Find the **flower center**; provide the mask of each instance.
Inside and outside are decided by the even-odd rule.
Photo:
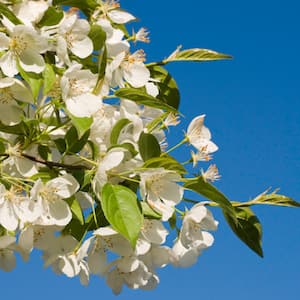
[[[15,36],[11,38],[10,42],[9,47],[12,52],[18,56],[28,47],[28,42],[21,36]]]
[[[4,88],[0,90],[0,104],[8,104],[12,102],[13,102],[14,98],[9,88]]]

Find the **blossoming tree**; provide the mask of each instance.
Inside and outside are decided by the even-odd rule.
[[[168,264],[181,267],[192,266],[202,252],[213,244],[212,232],[219,226],[208,207],[214,206],[221,209],[231,229],[245,244],[262,257],[261,226],[250,205],[300,206],[298,202],[275,192],[264,192],[248,202],[232,202],[211,184],[220,177],[216,166],[212,164],[206,171],[197,172],[197,164],[210,160],[219,147],[212,141],[210,130],[204,125],[205,115],[200,115],[191,121],[182,139],[174,147],[167,144],[167,132],[170,126],[176,126],[180,120],[179,104],[180,98],[176,82],[164,67],[167,63],[190,61],[198,62],[227,59],[231,56],[204,49],[197,48],[185,50],[178,48],[164,60],[145,64],[145,54],[142,50],[132,51],[132,43],[149,42],[148,33],[143,27],[130,35],[128,23],[136,19],[133,15],[121,9],[116,1],[87,0],[82,0],[25,1],[0,1],[0,175],[0,268],[8,272],[16,266],[15,254],[19,253],[27,261],[34,248],[42,251],[45,266],[51,266],[55,272],[70,277],[79,276],[82,284],[88,285],[90,274],[101,275],[117,295],[124,284],[133,289],[153,289],[160,281],[155,270]],[[172,151],[184,144],[190,145],[190,155],[183,164],[172,156]],[[186,191],[203,196],[207,200],[200,202],[186,198]]]

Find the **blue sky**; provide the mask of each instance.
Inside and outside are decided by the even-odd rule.
[[[234,55],[234,60],[225,62],[173,64],[167,67],[177,81],[181,91],[181,111],[186,117],[174,138],[179,140],[182,131],[193,117],[203,113],[207,114],[206,123],[212,133],[214,141],[221,149],[213,156],[223,178],[216,185],[232,200],[248,200],[271,186],[300,201],[300,182],[298,174],[300,167],[300,78],[299,74],[300,64],[300,23],[299,14],[300,4],[295,0],[275,1],[222,1],[130,0],[122,0],[121,5],[140,18],[141,22],[134,25],[137,30],[139,25],[147,27],[151,32],[152,43],[144,47],[150,61],[164,58],[180,44],[185,48],[199,47],[212,49]],[[125,290],[118,298],[124,300],[131,299],[206,299],[210,300],[225,299],[251,299],[294,300],[299,299],[300,265],[300,234],[299,209],[268,207],[256,207],[255,211],[260,219],[264,230],[263,242],[265,258],[261,259],[248,249],[231,233],[219,212],[214,210],[215,217],[220,221],[219,229],[215,234],[215,245],[201,256],[197,265],[187,269],[166,268],[159,271],[161,282],[156,290],[149,292]],[[89,287],[82,287],[77,278],[72,280],[54,274],[48,269],[43,269],[41,260],[37,255],[33,255],[29,264],[19,263],[17,269],[7,274],[0,271],[1,289],[1,298],[19,299],[19,297],[36,299],[116,299],[102,279],[93,278]]]

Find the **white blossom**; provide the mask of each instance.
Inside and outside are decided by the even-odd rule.
[[[8,29],[9,36],[0,31],[0,51],[7,51],[0,57],[0,66],[3,72],[7,76],[12,77],[19,73],[17,66],[17,61],[19,61],[20,66],[27,72],[41,73],[45,67],[45,63],[42,55],[40,54],[47,51],[48,47],[48,41],[44,37],[40,35],[32,28],[28,26],[24,25],[16,25]]]

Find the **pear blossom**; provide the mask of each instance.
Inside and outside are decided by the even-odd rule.
[[[124,24],[129,22],[135,20],[135,17],[131,14],[125,11],[123,11],[119,9],[115,9],[110,11],[107,13],[108,16],[114,23],[119,24]]]
[[[16,188],[12,187],[8,191],[3,184],[0,184],[0,224],[5,228],[10,231],[15,231],[18,227],[20,222],[32,222],[36,220],[39,216],[41,212],[40,208],[28,197],[25,195],[21,189],[17,190]]]
[[[211,213],[202,203],[198,203],[191,208],[185,215],[183,219],[182,225],[179,237],[181,242],[184,247],[189,248],[191,247],[194,248],[200,247],[201,248],[209,246],[212,244],[213,238],[207,231],[216,230],[217,228],[218,222],[214,220],[214,219]]]
[[[31,27],[24,25],[15,25],[10,28],[7,28],[8,36],[4,33],[0,31],[0,51],[6,51],[0,58],[0,67],[5,75],[11,77],[19,73],[17,66],[17,60],[24,71],[28,72],[41,73],[45,67],[45,63],[42,55],[40,54],[46,52],[48,48],[48,42],[46,38],[40,35]],[[7,25],[7,22],[4,23]]]
[[[183,188],[175,182],[181,181],[180,175],[174,171],[166,170],[162,168],[158,168],[156,169],[150,169],[144,172],[140,172],[141,181],[140,182],[140,190],[142,198],[146,200],[151,207],[156,211],[162,214],[162,220],[165,221],[169,219],[172,215],[175,209],[175,205],[181,201],[183,194]]]
[[[36,224],[43,225],[56,225],[63,226],[68,224],[72,218],[72,214],[70,209],[67,203],[63,200],[70,197],[75,194],[79,187],[79,184],[73,176],[69,174],[64,175],[50,180],[45,184],[39,178],[36,182],[32,188],[30,194],[31,198],[35,201],[40,205],[42,210],[42,214],[36,222]]]
[[[77,117],[89,117],[102,107],[102,99],[92,93],[95,86],[97,82],[97,75],[88,70],[81,69],[82,65],[75,63],[71,66],[70,66],[61,79],[61,83],[62,97],[65,102],[67,110],[73,115]]]
[[[204,121],[205,115],[201,115],[199,116],[194,118],[190,123],[188,127],[186,135],[187,141],[195,147],[201,154],[208,155],[218,150],[218,148],[211,140],[211,134],[208,128],[204,126]]]
[[[57,46],[56,48],[59,59],[68,65],[72,64],[71,63],[68,53],[69,49],[72,53],[81,58],[85,58],[89,56],[93,51],[93,45],[92,40],[87,36],[90,30],[90,26],[87,20],[79,19],[76,14],[66,14],[64,18],[58,26],[57,41]]]

